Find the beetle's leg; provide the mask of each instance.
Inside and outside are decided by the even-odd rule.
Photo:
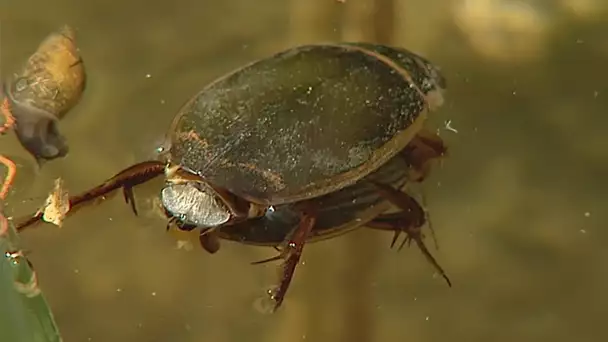
[[[430,170],[433,161],[441,158],[447,154],[447,148],[442,139],[437,134],[424,130],[415,136],[412,140],[400,153],[407,163],[411,174],[410,173],[409,180],[416,182],[421,182],[428,177]]]
[[[125,201],[131,208],[133,212],[138,217],[138,213],[134,197],[133,189],[131,185],[126,185],[124,186],[123,187],[123,196]]]
[[[430,252],[423,241],[423,236],[421,232],[421,228],[426,222],[426,213],[420,204],[414,198],[403,192],[386,185],[373,182],[373,184],[377,187],[380,194],[396,206],[402,210],[395,213],[381,215],[367,224],[368,227],[375,229],[390,230],[396,232],[391,245],[393,247],[401,231],[405,232],[408,235],[399,248],[401,249],[406,243],[415,242],[425,257],[445,280],[451,288],[451,282],[446,273]]]
[[[279,252],[279,255],[270,258],[250,263],[253,264],[253,265],[266,263],[282,259],[283,258],[282,254],[284,249],[279,247],[280,246],[272,246],[272,247],[275,251]]]
[[[295,272],[295,269],[298,264],[306,241],[316,222],[316,216],[312,207],[302,210],[302,216],[298,226],[287,240],[277,256],[267,259],[251,263],[258,264],[276,260],[283,260],[281,267],[281,279],[278,287],[270,292],[271,299],[275,302],[274,308],[275,312],[281,305],[284,299],[289,286]]]
[[[438,134],[428,130],[429,129],[424,129],[419,131],[415,138],[417,142],[425,146],[432,151],[433,151],[434,157],[442,157],[448,155],[448,148],[444,141]]]
[[[100,185],[80,194],[70,198],[70,204],[72,208],[79,205],[85,204],[101,197],[102,198],[115,190],[122,188],[124,197],[126,202],[131,205],[133,211],[137,216],[137,211],[135,207],[134,198],[132,190],[133,187],[147,182],[164,173],[165,164],[159,161],[146,161],[134,165],[125,169],[106,181]]]
[[[213,254],[219,251],[220,247],[220,239],[217,230],[206,230],[199,235],[199,241],[203,249],[208,253]]]
[[[422,231],[422,226],[426,223],[431,233],[435,248],[438,249],[438,243],[428,213],[420,206],[418,202],[411,198],[412,207],[410,209],[392,213],[380,215],[376,219],[372,220],[373,229],[387,230],[394,231],[394,235],[390,247],[394,247],[399,237],[404,229],[397,226],[402,226],[407,227],[406,231],[407,235],[398,248],[399,252],[407,242],[408,246],[411,246],[412,236],[419,235],[422,240],[426,237]],[[406,193],[405,195],[409,197]]]
[[[132,166],[120,172],[100,185],[82,193],[69,198],[70,208],[70,214],[84,205],[89,203],[99,198],[105,199],[105,196],[118,189],[123,189],[125,198],[135,212],[132,191],[132,187],[146,182],[158,176],[163,174],[165,165],[159,161],[146,161]],[[41,221],[43,212],[39,212],[16,225],[16,229],[20,231]]]
[[[4,98],[0,106],[0,111],[5,118],[5,122],[0,126],[0,135],[4,134],[15,125],[15,119],[14,117],[11,113],[8,100],[7,98]]]

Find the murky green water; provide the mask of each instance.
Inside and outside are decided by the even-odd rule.
[[[608,311],[606,261],[608,257],[606,222],[608,156],[606,62],[608,58],[608,6],[601,0],[527,1],[527,8],[508,0],[446,1],[331,0],[133,1],[86,2],[70,0],[4,0],[1,5],[0,65],[3,74],[18,68],[45,35],[66,23],[75,26],[89,78],[87,91],[81,103],[60,125],[72,148],[68,158],[47,164],[40,174],[12,135],[1,137],[1,151],[22,164],[9,205],[15,214],[26,214],[41,204],[56,177],[62,176],[72,192],[90,187],[122,168],[152,155],[156,144],[179,106],[208,82],[241,64],[300,43],[342,40],[366,40],[387,42],[420,52],[442,66],[449,81],[448,103],[432,120],[450,147],[450,156],[423,186],[441,249],[435,254],[451,276],[455,287],[448,289],[414,248],[398,253],[388,248],[392,235],[362,230],[334,240],[308,245],[283,308],[274,315],[261,315],[253,304],[277,278],[274,265],[250,266],[249,262],[274,255],[274,250],[224,243],[218,255],[177,249],[175,240],[164,233],[164,220],[149,212],[136,219],[119,197],[71,216],[61,229],[49,226],[27,232],[22,237],[66,341],[422,341],[604,341],[608,336],[603,323]],[[137,191],[140,207],[146,208],[158,187],[151,183]],[[447,120],[457,133],[443,128]]]

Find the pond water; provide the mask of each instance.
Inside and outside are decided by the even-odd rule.
[[[608,90],[605,73],[608,56],[608,4],[602,0],[521,1],[509,0],[275,0],[75,1],[19,0],[0,3],[0,70],[3,75],[17,69],[48,33],[67,23],[75,28],[88,75],[87,90],[80,104],[60,122],[71,148],[68,157],[50,162],[39,171],[12,134],[0,138],[0,152],[19,162],[18,178],[7,203],[10,215],[28,214],[42,204],[56,177],[62,177],[70,191],[77,192],[94,185],[132,163],[151,157],[177,109],[208,82],[247,62],[302,43],[355,40],[387,43],[416,51],[441,66],[449,83],[445,106],[431,117],[429,125],[438,129],[450,148],[449,155],[422,186],[440,249],[432,250],[455,284],[448,289],[415,247],[398,252],[389,248],[392,235],[363,228],[339,238],[308,245],[282,308],[272,316],[256,311],[256,302],[276,279],[276,264],[250,266],[250,262],[275,255],[273,249],[223,242],[221,251],[211,256],[198,248],[184,250],[164,231],[165,221],[151,209],[160,182],[153,182],[135,191],[142,214],[135,218],[119,196],[70,216],[61,229],[48,225],[23,233],[22,242],[38,272],[40,285],[50,303],[65,341],[249,341],[420,341],[605,341],[608,333],[602,323],[608,312],[607,294],[608,223],[608,134]]]

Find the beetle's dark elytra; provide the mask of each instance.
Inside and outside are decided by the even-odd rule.
[[[246,66],[212,83],[186,104],[177,116],[169,133],[171,162],[200,175],[206,180],[255,202],[274,204],[292,202],[325,194],[353,183],[376,169],[408,144],[426,116],[427,108],[436,106],[430,102],[429,92],[440,93],[444,80],[425,60],[412,53],[383,46],[338,44],[334,45],[311,45],[294,48]]]

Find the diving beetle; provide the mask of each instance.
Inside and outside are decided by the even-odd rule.
[[[165,214],[182,229],[201,228],[202,234],[264,216],[278,206],[289,204],[298,217],[298,223],[281,253],[286,265],[283,277],[288,285],[307,238],[314,228],[320,209],[318,198],[354,185],[379,169],[405,149],[423,127],[427,114],[441,106],[446,82],[439,69],[426,59],[405,49],[366,43],[339,43],[298,46],[247,65],[214,81],[184,104],[175,117],[168,131],[159,160],[144,161],[122,171],[101,185],[70,199],[72,206],[87,202],[120,188],[136,213],[132,188],[164,173],[166,181],[160,195]],[[38,214],[17,227],[22,229],[40,219]],[[283,298],[284,291],[272,294],[278,308]]]

